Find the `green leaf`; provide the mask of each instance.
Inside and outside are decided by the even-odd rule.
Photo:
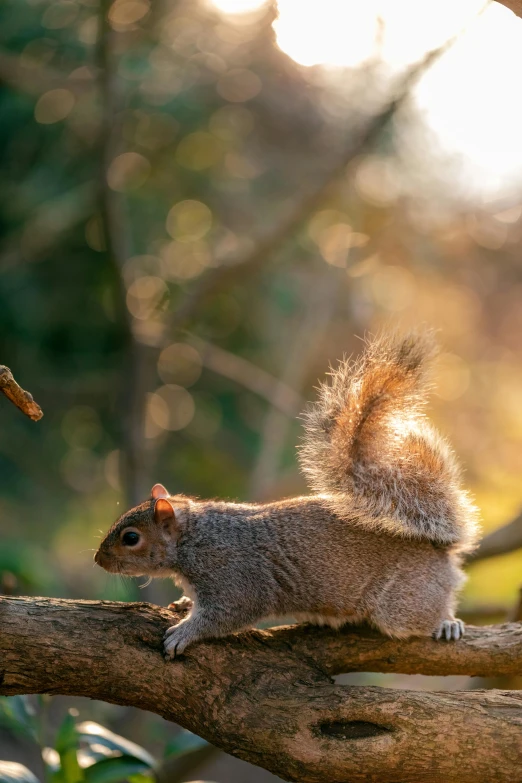
[[[39,783],[39,781],[33,773],[28,768],[21,764],[14,762],[4,761],[0,761],[0,783]]]
[[[108,729],[101,725],[91,721],[87,721],[77,725],[77,732],[82,743],[86,743],[89,747],[93,745],[102,745],[115,751],[119,751],[121,755],[136,759],[141,762],[149,768],[152,768],[155,764],[155,759],[143,748],[137,744],[126,739],[112,732]]]
[[[122,754],[117,751],[112,751],[108,748],[100,745],[94,745],[91,747],[81,747],[77,754],[78,762],[83,770],[97,762],[104,759],[116,757],[120,757]]]
[[[10,697],[0,697],[0,725],[9,730],[16,733],[20,733],[37,741],[37,730],[36,711],[28,696],[14,696]]]
[[[54,779],[57,783],[79,783],[84,780],[83,772],[78,761],[79,738],[73,717],[67,713],[61,725],[56,738],[56,750],[60,757],[60,770],[55,774]]]
[[[60,764],[60,759],[55,749],[50,747],[44,747],[41,752],[48,778],[52,780],[56,779],[57,780],[59,776],[55,778],[55,773],[59,773],[61,767]]]
[[[150,778],[145,778],[143,773],[150,770],[150,766],[139,760],[131,756],[122,756],[106,759],[99,761],[84,770],[85,779],[86,783],[118,783],[121,781],[128,780],[129,776],[140,775],[142,780],[148,779],[150,783]]]
[[[79,739],[78,734],[73,716],[69,713],[67,713],[58,731],[56,738],[56,750],[60,755],[73,747],[77,749],[79,745]]]

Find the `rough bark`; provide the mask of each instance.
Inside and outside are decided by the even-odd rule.
[[[522,666],[522,626],[515,624],[469,629],[464,641],[450,644],[424,639],[395,642],[365,629],[349,629],[338,632],[304,626],[252,632],[193,646],[182,659],[167,663],[160,652],[164,630],[176,619],[170,611],[145,604],[125,604],[47,599],[1,598],[0,603],[0,693],[8,695],[41,692],[80,695],[149,710],[189,728],[222,749],[268,769],[287,780],[311,783],[458,781],[462,783],[522,782],[522,693],[495,691],[425,693],[373,687],[351,687],[334,684],[329,675],[349,670],[491,675],[519,673]]]

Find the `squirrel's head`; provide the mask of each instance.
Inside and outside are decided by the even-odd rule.
[[[157,484],[152,488],[151,499],[126,512],[115,522],[106,535],[94,557],[95,562],[109,572],[133,576],[164,576],[171,575],[176,563],[176,545],[187,513],[188,501],[184,496],[171,496],[162,484]]]

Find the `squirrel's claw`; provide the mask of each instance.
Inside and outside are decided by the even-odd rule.
[[[168,652],[166,650],[164,653],[164,657],[165,661],[175,660],[176,658],[176,651],[177,645],[176,645],[173,650]]]
[[[188,620],[182,620],[181,622],[168,628],[164,636],[164,641],[163,645],[166,658],[174,659],[183,653],[187,646],[192,642],[196,640],[191,632],[191,627]]]
[[[447,620],[443,621],[437,631],[433,635],[434,639],[439,640],[444,637],[446,641],[454,640],[457,641],[464,635],[465,627],[463,622],[459,619],[455,619],[453,620]]]
[[[163,641],[163,646],[166,659],[175,659],[176,655],[181,653],[181,650],[178,650],[179,642],[176,637],[175,633],[179,626],[173,626],[166,630]]]

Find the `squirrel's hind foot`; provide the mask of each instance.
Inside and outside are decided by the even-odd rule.
[[[170,603],[167,607],[170,610],[176,612],[182,612],[189,611],[193,606],[193,600],[187,596],[184,595],[179,599]]]
[[[464,635],[465,629],[464,623],[459,619],[454,619],[450,620],[444,620],[439,627],[438,630],[434,632],[433,637],[434,639],[439,640],[444,637],[446,641],[454,640],[457,641]]]

